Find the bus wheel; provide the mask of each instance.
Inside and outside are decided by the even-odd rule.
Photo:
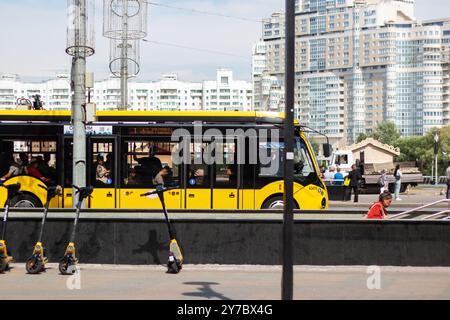
[[[263,209],[283,209],[284,207],[284,201],[282,196],[275,196],[268,199],[263,203],[262,208]],[[294,199],[294,209],[298,209],[298,206]]]
[[[39,200],[35,197],[29,194],[22,194],[15,196],[11,201],[11,205],[9,206],[16,208],[35,208],[42,207],[42,205]]]

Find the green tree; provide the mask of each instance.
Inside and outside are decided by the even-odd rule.
[[[383,122],[378,125],[371,136],[382,143],[391,145],[395,145],[396,141],[400,138],[400,134],[397,129],[395,123],[391,122]]]
[[[357,143],[359,143],[364,140],[370,137],[370,133],[369,135],[365,133],[361,133],[358,137],[357,139]]]
[[[439,136],[439,143],[438,166],[439,174],[443,175],[450,159],[450,126],[439,129],[432,129],[424,136],[403,137],[397,140],[394,145],[400,148],[401,155],[396,158],[397,162],[413,161],[417,161],[423,165],[423,173],[427,175],[431,174],[432,163],[434,165],[434,137],[437,132]]]
[[[381,122],[375,129],[372,133],[361,133],[357,139],[357,143],[358,143],[368,138],[372,138],[381,142],[385,144],[394,145],[396,141],[401,137],[394,122]]]

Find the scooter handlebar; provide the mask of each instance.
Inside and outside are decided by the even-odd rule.
[[[83,199],[88,197],[92,194],[93,190],[93,187],[91,186],[83,187],[79,187],[75,185],[72,186],[76,189],[76,194],[80,194],[80,199]]]
[[[172,190],[181,188],[179,186],[171,187],[167,188],[162,186],[157,186],[155,191],[148,192],[140,195],[142,197],[143,197],[156,194],[163,193]]]
[[[7,189],[7,199],[9,200],[18,195],[22,193],[20,191],[21,185],[20,183],[16,183],[15,184],[11,184],[7,185],[3,184],[0,185]]]
[[[14,190],[15,188],[18,192],[19,189],[20,191],[21,185],[22,184],[18,183],[6,185],[2,183],[0,183],[0,187],[1,186],[9,190]]]

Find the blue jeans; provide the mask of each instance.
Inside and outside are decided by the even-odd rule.
[[[448,180],[447,183],[447,193],[446,198],[449,199],[450,199],[450,180]]]
[[[395,193],[395,199],[399,198],[399,196],[401,188],[401,180],[396,180],[395,183],[395,190],[394,195]]]

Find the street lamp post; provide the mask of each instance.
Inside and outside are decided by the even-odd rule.
[[[438,158],[439,146],[438,141],[439,143],[439,136],[437,132],[434,137],[434,146],[435,164],[435,183],[437,186],[438,182]]]
[[[285,148],[284,153],[284,205],[283,228],[283,254],[282,259],[283,263],[282,280],[282,300],[293,300],[293,227],[294,223],[293,212],[293,191],[294,147],[294,113],[295,91],[295,1],[291,0],[286,0],[285,35],[285,97],[285,112],[284,135]]]

